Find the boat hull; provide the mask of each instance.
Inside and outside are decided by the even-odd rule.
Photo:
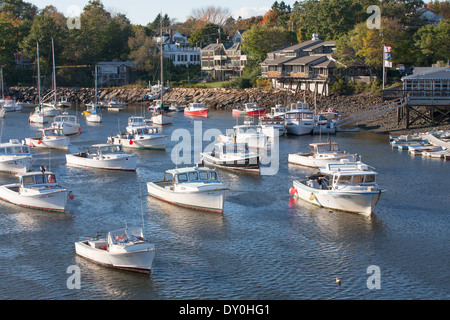
[[[158,114],[160,115],[156,115],[152,116],[152,123],[158,125],[165,125],[172,124],[173,120],[171,115],[164,115]]]
[[[228,189],[220,188],[216,189],[212,188],[205,190],[195,192],[185,191],[176,192],[172,190],[169,184],[163,187],[154,182],[147,182],[147,188],[149,195],[160,200],[176,205],[204,211],[222,213]]]
[[[45,190],[41,192],[37,192],[34,190],[26,190],[20,193],[18,192],[19,184],[8,185],[0,186],[0,199],[11,203],[17,205],[30,208],[49,211],[64,212],[66,207],[69,191],[65,189],[57,189]]]
[[[94,168],[99,169],[118,170],[131,171],[135,171],[137,166],[137,157],[133,155],[129,155],[121,157],[105,159],[98,159],[98,157],[89,158],[83,157],[78,154],[66,154],[66,164],[70,166],[83,167]]]
[[[29,147],[43,148],[62,149],[67,150],[70,142],[70,138],[63,136],[57,139],[52,139],[30,138],[25,138],[25,142]]]
[[[220,159],[211,155],[211,153],[201,153],[204,165],[217,167],[230,170],[242,171],[256,173],[260,173],[260,165],[259,156],[250,157],[238,159]]]
[[[106,250],[99,248],[92,247],[88,241],[75,242],[75,248],[76,254],[84,258],[89,261],[108,267],[143,273],[151,273],[153,269],[153,264],[156,253],[155,246],[152,244],[148,244],[143,250],[131,251],[120,253],[112,253]]]
[[[249,116],[259,116],[264,115],[266,114],[266,110],[265,108],[261,108],[261,109],[246,111],[246,114]]]
[[[87,122],[96,123],[101,123],[102,119],[102,118],[100,114],[86,113],[85,116]]]
[[[362,214],[367,216],[371,215],[378,201],[384,194],[386,190],[378,189],[371,191],[369,189],[356,191],[324,190],[308,187],[305,181],[294,181],[293,184],[296,191],[294,196],[305,201],[318,206],[331,209],[355,213]]]
[[[208,111],[207,109],[203,110],[197,110],[191,111],[185,108],[184,111],[184,115],[188,116],[197,117],[208,117]]]
[[[302,123],[295,123],[290,122],[286,123],[286,129],[288,134],[298,135],[299,136],[311,134],[313,131],[313,124],[312,122]]]
[[[49,117],[45,115],[41,114],[31,114],[29,118],[29,122],[31,123],[35,123],[44,124],[49,122]]]
[[[168,138],[165,136],[159,136],[161,137],[156,137],[137,139],[132,139],[120,138],[116,137],[108,138],[108,143],[117,144],[121,145],[125,148],[140,149],[161,150],[165,150]]]

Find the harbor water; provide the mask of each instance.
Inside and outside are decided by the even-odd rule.
[[[450,299],[449,207],[450,164],[442,160],[415,156],[391,148],[388,136],[364,131],[357,133],[339,133],[329,138],[339,143],[343,150],[361,155],[362,161],[374,167],[378,174],[378,184],[387,190],[371,217],[319,208],[294,198],[288,193],[293,181],[318,171],[287,164],[287,154],[306,150],[309,143],[324,140],[326,136],[284,136],[279,139],[278,165],[275,174],[258,175],[219,170],[220,178],[230,188],[223,214],[209,213],[179,207],[148,197],[146,182],[161,179],[164,171],[175,167],[173,156],[181,140],[179,133],[190,132],[193,157],[212,141],[204,139],[209,128],[224,132],[243,120],[232,117],[231,111],[210,111],[209,117],[204,119],[187,118],[182,112],[173,114],[173,124],[161,129],[170,139],[166,151],[132,150],[138,157],[137,172],[122,172],[74,168],[65,166],[65,151],[33,149],[34,169],[44,166],[57,174],[60,184],[73,192],[76,198],[68,201],[66,213],[54,213],[24,208],[0,201],[0,298],[4,300],[29,299],[74,300],[108,299],[133,299],[166,300],[189,299],[238,300],[383,299]],[[94,236],[98,233],[125,227],[144,227],[145,234],[158,248],[152,276],[107,268],[87,261],[75,254],[74,243],[81,236]],[[68,113],[78,114],[82,133],[71,138],[70,152],[76,152],[83,147],[106,142],[109,135],[125,129],[129,116],[141,113],[143,106],[129,106],[121,112],[104,112],[102,124],[87,124],[79,109],[71,108]],[[1,119],[1,141],[36,136],[39,126],[28,123],[28,111],[7,114],[7,119]],[[79,268],[79,289],[70,286],[73,265]],[[2,173],[0,177],[0,184],[16,183],[17,179],[13,174]],[[336,284],[336,277],[342,281],[340,286]]]

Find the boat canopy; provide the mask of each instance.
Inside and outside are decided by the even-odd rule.
[[[124,228],[126,229],[117,230],[109,232],[107,238],[109,243],[115,244],[132,242],[143,241],[145,240],[142,229],[140,228]]]
[[[123,151],[122,145],[116,144],[97,144],[99,145],[94,145],[91,147],[87,149],[89,150],[94,149],[103,154],[114,153],[122,153]]]
[[[0,154],[7,155],[14,154],[18,154],[22,155],[25,154],[29,155],[30,153],[30,151],[29,146],[12,143],[2,143],[4,144],[0,144]]]
[[[219,178],[216,170],[205,167],[192,167],[188,168],[172,169],[166,171],[164,176],[166,180],[173,180],[177,183],[196,182],[218,182]],[[166,173],[169,177],[171,176],[172,178],[167,179]]]
[[[62,114],[64,115],[59,115],[55,117],[54,122],[76,122],[77,120],[76,116],[72,115],[66,115]]]
[[[133,127],[131,131],[132,131],[132,134],[144,135],[145,134],[155,134],[159,133],[159,131],[157,127],[147,126],[141,126],[137,127]]]
[[[225,143],[221,142],[216,144],[214,150],[217,152],[224,154],[246,153],[248,153],[249,152],[249,148],[247,143],[239,143],[231,142]]]
[[[309,148],[311,148],[315,151],[319,153],[334,152],[340,152],[339,144],[335,142],[329,142],[327,143],[314,143],[310,144]]]

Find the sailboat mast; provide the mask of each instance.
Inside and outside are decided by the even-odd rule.
[[[56,84],[56,78],[55,63],[55,59],[54,44],[54,40],[52,37],[52,45],[53,63],[53,77],[54,95],[54,104],[55,108],[57,104]]]
[[[162,42],[163,44],[162,29],[162,13],[161,11],[160,18],[160,55],[161,73],[161,83],[160,90],[161,104],[161,108],[163,108],[163,47]]]
[[[40,79],[40,71],[39,54],[39,44],[37,41],[37,63],[38,81],[38,97],[39,105],[41,105],[41,96]]]
[[[97,64],[95,67],[95,103],[97,106],[98,102],[98,87],[97,80],[98,82],[97,75]]]

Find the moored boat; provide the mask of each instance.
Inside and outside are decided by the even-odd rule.
[[[66,207],[68,197],[72,198],[70,191],[58,185],[55,174],[51,172],[46,172],[43,170],[40,172],[29,172],[21,174],[16,174],[19,178],[19,183],[11,184],[0,186],[0,199],[20,206],[43,210],[51,211],[64,212]]]
[[[25,143],[31,147],[43,148],[64,149],[68,149],[70,142],[70,138],[66,136],[62,133],[62,129],[58,128],[52,128],[48,128],[40,129],[41,135],[40,137],[35,137],[25,138]]]
[[[293,181],[293,186],[288,192],[294,196],[312,204],[322,207],[367,215],[371,215],[378,201],[385,194],[386,190],[379,188],[376,182],[376,172],[369,169],[367,165],[360,162],[353,162],[343,161],[339,164],[330,164],[320,169],[320,173],[306,178],[306,179]]]
[[[127,129],[127,132],[120,133],[114,136],[108,137],[107,143],[118,144],[122,145],[124,148],[145,149],[161,150],[165,150],[168,139],[167,136],[160,133],[158,128],[154,126],[141,126],[139,127],[131,127]]]
[[[341,151],[338,143],[336,142],[326,141],[328,142],[311,143],[309,146],[310,152],[304,152],[292,153],[288,155],[288,163],[304,166],[310,167],[317,168],[323,167],[329,164],[340,164],[342,159],[346,159],[351,162],[357,161],[357,154],[350,154],[344,151]]]
[[[99,238],[99,236],[75,242],[75,248],[76,254],[92,262],[108,267],[143,273],[151,274],[153,270],[153,264],[156,253],[155,245],[151,243],[144,237],[143,230],[139,228],[127,228],[119,230],[107,232],[106,238]]]
[[[184,109],[184,115],[188,116],[203,117],[208,117],[208,109],[205,104],[201,103],[191,103],[185,108]]]
[[[101,144],[97,144],[87,148],[86,151],[72,154],[66,154],[66,165],[72,166],[93,168],[114,170],[135,171],[137,166],[137,156],[135,155],[124,152],[121,145]]]
[[[199,210],[222,213],[227,193],[229,189],[219,180],[218,173],[213,169],[205,167],[197,166],[195,167],[179,168],[168,170],[164,173],[164,179],[160,181],[150,182],[147,183],[147,189],[150,196],[172,204]]]
[[[209,152],[205,152],[201,153],[201,157],[203,164],[210,166],[214,166],[225,169],[258,173],[260,172],[260,158],[258,154],[250,151],[247,143],[227,143],[219,142],[221,143],[216,143],[213,150]]]
[[[263,107],[259,107],[257,103],[245,103],[244,106],[244,110],[248,116],[258,116],[265,115],[266,113],[266,109]]]
[[[309,105],[305,103],[299,102],[291,104],[290,110],[285,113],[285,117],[287,133],[300,136],[310,134],[313,132],[314,124],[314,113],[309,110]]]
[[[52,128],[56,128],[61,129],[63,134],[66,135],[71,135],[80,133],[81,131],[80,125],[76,116],[74,115],[69,115],[68,113],[64,113],[61,115],[59,115],[54,118],[54,120],[51,125]]]

